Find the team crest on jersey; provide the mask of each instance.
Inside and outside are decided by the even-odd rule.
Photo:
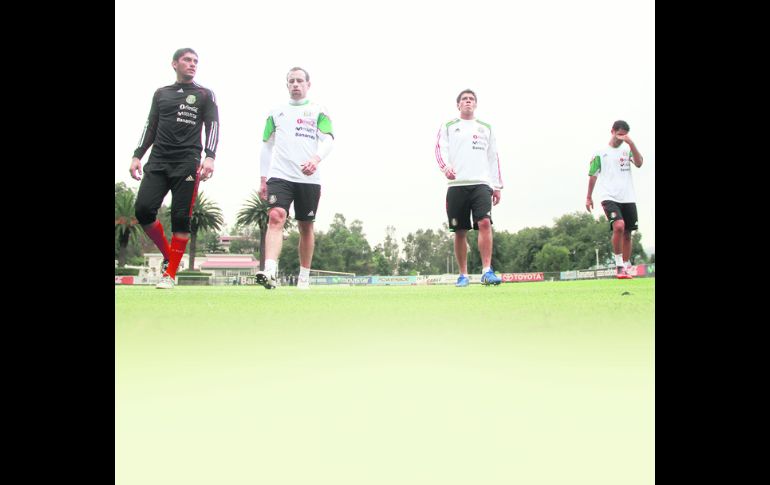
[[[186,98],[186,102],[189,104],[193,104],[195,103],[197,98],[196,97],[195,95],[188,95]]]
[[[312,112],[310,111],[305,111],[303,114],[303,116],[308,117],[312,116]]]
[[[271,194],[268,200],[269,204],[275,204],[277,200],[277,196],[275,194]]]

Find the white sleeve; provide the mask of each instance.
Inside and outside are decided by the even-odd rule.
[[[333,148],[334,138],[331,134],[325,134],[319,130],[317,133],[317,137],[318,141],[316,154],[320,157],[321,160],[325,159],[327,155],[331,152],[332,148]]]
[[[274,133],[268,140],[263,143],[260,155],[260,177],[268,177],[272,156],[272,151],[274,146],[275,140]]]
[[[503,183],[501,175],[499,159],[497,151],[496,140],[494,134],[490,128],[489,147],[487,153],[491,178],[492,180],[494,189],[498,190],[503,188]]]
[[[436,160],[441,171],[445,172],[449,165],[448,156],[448,142],[447,131],[444,124],[442,124],[439,129],[435,149]]]

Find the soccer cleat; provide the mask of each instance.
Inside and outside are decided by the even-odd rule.
[[[503,281],[495,274],[493,269],[490,270],[483,274],[481,278],[481,283],[484,285],[498,285]]]
[[[300,289],[305,290],[309,290],[310,288],[310,282],[309,277],[307,277],[299,276],[297,280],[297,288]]]
[[[263,271],[258,271],[255,276],[255,280],[257,284],[264,286],[268,290],[276,288],[276,280],[274,276]]]
[[[621,266],[617,266],[616,269],[616,277],[619,279],[634,279],[632,278],[634,277],[627,273],[625,267]]]
[[[160,273],[162,274],[162,275],[166,273],[169,265],[169,261],[168,259],[164,259],[161,265]]]
[[[469,286],[470,282],[468,277],[465,275],[460,275],[457,280],[456,284],[454,285],[457,287],[465,287]]]
[[[169,275],[164,273],[160,280],[156,285],[157,290],[158,289],[173,289],[175,285],[174,279],[169,276]]]

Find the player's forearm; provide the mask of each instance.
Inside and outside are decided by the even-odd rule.
[[[332,151],[334,140],[333,136],[319,133],[318,138],[318,143],[316,153],[316,155],[318,158],[317,162],[319,162],[328,156],[328,154]]]
[[[133,156],[135,158],[141,159],[154,142],[157,130],[157,120],[153,120],[152,118],[148,118],[142,133],[139,144],[134,151]]]
[[[597,177],[595,176],[589,176],[587,198],[591,198],[596,183]]]
[[[218,145],[219,129],[219,124],[217,120],[212,120],[207,123],[206,136],[206,141],[205,152],[207,157],[212,159],[216,159],[216,150]]]
[[[628,143],[632,153],[633,157],[633,162],[637,168],[641,167],[643,163],[643,158],[641,154],[638,150],[633,142],[629,143]]]

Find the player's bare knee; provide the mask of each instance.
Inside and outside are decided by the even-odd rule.
[[[491,229],[491,223],[489,218],[484,218],[478,221],[478,226],[480,231],[486,231]]]
[[[313,221],[297,221],[300,233],[313,233],[313,229],[314,225]]]
[[[617,233],[624,233],[625,231],[625,224],[623,220],[618,220],[613,223],[613,231]]]
[[[270,226],[283,228],[286,220],[287,214],[282,210],[275,208],[269,211],[269,224]]]

